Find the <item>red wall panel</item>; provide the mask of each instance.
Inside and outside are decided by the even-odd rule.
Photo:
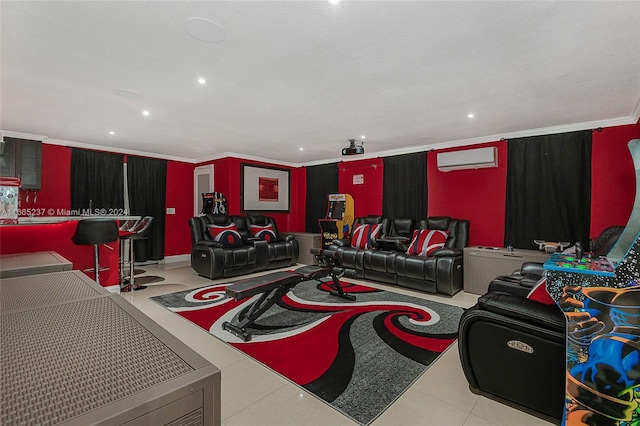
[[[338,164],[338,193],[343,193],[351,195],[354,201],[354,217],[360,217],[368,215],[382,215],[383,166],[383,161],[380,157],[374,159],[370,159],[342,162]],[[363,184],[354,183],[354,176],[362,175]]]
[[[592,186],[591,209],[591,223],[590,236],[593,238],[598,236],[602,230],[611,225],[626,225],[632,210],[635,197],[635,171],[632,159],[627,146],[629,140],[640,138],[640,124],[606,128],[599,132],[593,132],[592,155]]]
[[[188,254],[191,248],[191,244],[190,231],[188,223],[189,218],[193,216],[194,188],[194,164],[174,161],[167,161],[167,168],[166,195],[166,208],[175,208],[175,214],[165,214],[165,256]]]
[[[449,216],[457,218],[470,220],[470,230],[469,245],[504,246],[504,238],[506,191],[507,153],[507,142],[494,142],[485,144],[428,152],[428,216]],[[461,170],[442,172],[437,169],[437,153],[489,146],[494,146],[498,148],[498,167],[481,169]]]

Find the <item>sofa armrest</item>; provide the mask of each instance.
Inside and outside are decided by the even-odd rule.
[[[534,275],[543,276],[544,270],[543,263],[535,262],[525,262],[521,265],[520,272],[523,275]]]
[[[444,248],[437,249],[430,255],[433,257],[451,257],[462,256],[463,254],[463,250],[455,248],[448,248],[444,247]]]
[[[347,238],[343,239],[334,239],[331,244],[339,247],[350,247],[351,245],[351,240],[350,238]]]
[[[503,293],[488,293],[478,298],[478,304],[481,309],[509,317],[521,320],[540,326],[553,329],[564,333],[566,323],[565,318],[560,309],[557,305],[547,305],[515,295]]]

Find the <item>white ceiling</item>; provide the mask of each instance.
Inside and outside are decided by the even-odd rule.
[[[366,157],[538,134],[636,122],[640,113],[640,1],[549,2],[345,1],[336,7],[322,1],[170,1],[166,2],[112,1],[1,1],[1,90],[0,129],[48,137],[47,142],[141,153],[196,162],[228,155],[293,165],[312,164],[338,159],[349,138],[365,136]],[[210,19],[224,29],[225,40],[208,44],[190,37],[184,30],[184,20],[195,17]],[[115,95],[115,88],[138,92],[143,99]],[[208,81],[203,87],[195,80],[202,75]],[[144,108],[150,110],[150,117],[141,116]]]

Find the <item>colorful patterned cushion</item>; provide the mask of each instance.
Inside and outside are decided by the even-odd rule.
[[[277,236],[271,224],[264,226],[254,225],[250,225],[250,231],[253,236],[259,238],[268,242],[269,243],[276,242]]]
[[[448,236],[448,232],[440,230],[414,230],[411,243],[406,253],[410,255],[425,256],[431,256],[434,251],[440,248],[444,247]]]
[[[214,241],[219,242],[223,247],[228,248],[233,247],[237,247],[242,245],[242,240],[240,235],[235,224],[225,225],[217,225],[211,224],[207,226],[210,234]]]
[[[549,305],[555,304],[555,302],[549,294],[546,289],[546,275],[541,278],[527,295],[527,299],[533,300],[544,304]]]
[[[357,224],[353,230],[352,235],[351,242],[351,246],[355,248],[366,249],[371,247],[371,238],[378,238],[381,231],[381,224],[371,224],[365,225],[361,224]]]

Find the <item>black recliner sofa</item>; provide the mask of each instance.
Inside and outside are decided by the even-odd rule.
[[[192,243],[191,256],[191,267],[199,275],[212,279],[224,277],[230,277],[294,265],[298,262],[299,244],[293,235],[279,234],[275,221],[272,217],[261,215],[236,216],[206,214],[189,219]],[[234,247],[227,247],[212,238],[208,230],[208,225],[215,225],[222,226],[234,223],[241,238],[241,245]],[[251,225],[271,225],[276,237],[274,241],[266,241],[253,236],[250,229]]]
[[[367,216],[354,219],[356,224],[381,224],[381,233],[377,238],[370,242],[371,248],[360,249],[352,247],[350,238],[334,240],[329,248],[338,252],[344,267],[355,270],[357,277],[401,286],[423,291],[448,295],[452,296],[463,288],[463,248],[467,246],[469,234],[469,221],[447,217],[430,217],[419,221],[409,218],[400,218],[393,220],[380,216]],[[410,237],[414,229],[425,230],[443,230],[449,233],[444,247],[436,250],[429,256],[418,256],[406,253]],[[399,241],[392,237],[402,237]]]

